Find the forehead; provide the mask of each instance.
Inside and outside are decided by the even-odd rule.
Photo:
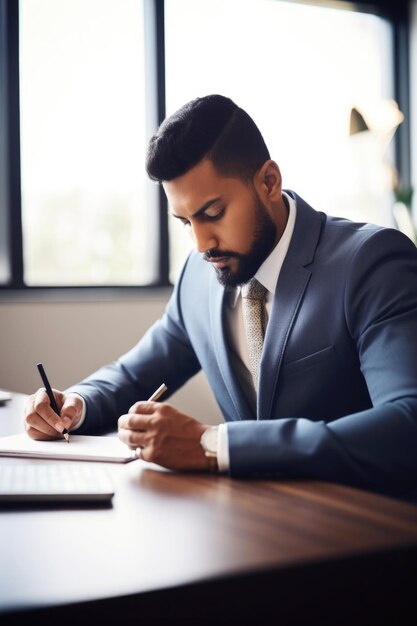
[[[183,175],[171,181],[163,182],[163,187],[167,196],[171,209],[174,213],[178,215],[194,213],[206,203],[214,198],[220,198],[228,200],[235,195],[244,193],[247,188],[243,181],[237,178],[221,176],[215,168],[210,160],[205,159]]]

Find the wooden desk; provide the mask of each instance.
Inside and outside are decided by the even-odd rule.
[[[116,493],[111,507],[46,507],[0,510],[0,624],[59,624],[70,619],[84,623],[118,623],[126,619],[148,624],[182,623],[187,624],[310,624],[335,625],[414,624],[417,605],[414,591],[417,569],[417,507],[346,487],[312,481],[241,481],[217,476],[173,473],[140,461],[121,466],[102,463],[115,479]],[[24,396],[15,396],[9,407],[0,407],[0,434],[22,431]],[[36,463],[40,461],[12,459],[17,463]]]

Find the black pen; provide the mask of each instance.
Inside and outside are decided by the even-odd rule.
[[[51,406],[55,413],[60,417],[60,412],[56,403],[56,400],[42,364],[38,362],[37,367],[49,398]],[[68,430],[65,428],[61,433],[69,444],[69,437]]]

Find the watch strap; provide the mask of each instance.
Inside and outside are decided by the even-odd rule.
[[[219,470],[217,458],[217,454],[213,452],[207,451],[205,451],[205,455],[210,473],[218,473]]]

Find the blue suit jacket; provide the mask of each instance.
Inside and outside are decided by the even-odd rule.
[[[195,252],[189,256],[162,319],[155,323],[134,348],[116,362],[104,367],[73,389],[85,397],[87,402],[87,418],[79,433],[89,433],[115,429],[117,418],[139,399],[145,399],[164,380],[171,394],[200,369],[204,370],[228,426],[231,475],[303,476],[346,483],[401,496],[417,488],[417,251],[413,243],[398,231],[327,216],[314,210],[293,192],[289,192],[297,202],[297,216],[292,240],[280,274],[266,334],[261,366],[257,410],[254,414],[233,371],[223,320],[224,288],[218,283],[214,269]]]

